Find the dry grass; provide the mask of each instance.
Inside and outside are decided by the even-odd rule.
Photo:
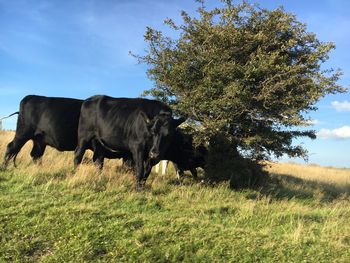
[[[319,202],[331,202],[338,199],[347,199],[350,195],[350,169],[341,168],[325,167],[314,165],[303,165],[292,163],[269,163],[266,168],[273,178],[277,178],[279,182],[277,186],[274,189],[274,195],[279,196],[283,198],[288,196],[301,198],[307,200],[316,200]]]
[[[94,165],[89,162],[92,156],[91,151],[87,151],[84,158],[88,163],[83,164],[77,170],[73,172],[73,152],[60,152],[50,147],[47,148],[43,157],[41,165],[34,165],[30,157],[30,152],[33,144],[30,140],[21,150],[17,158],[18,170],[33,175],[40,173],[53,173],[61,171],[62,169],[71,171],[69,179],[72,183],[80,181],[97,179],[101,175]],[[302,181],[331,186],[341,189],[342,192],[346,191],[350,192],[350,169],[341,168],[325,167],[314,165],[303,165],[292,163],[268,163],[267,168],[268,172],[275,174],[281,177],[290,177],[303,180]],[[106,158],[102,175],[112,181],[116,180],[124,183],[132,181],[132,174],[121,167],[121,162],[117,160],[107,160]],[[6,145],[14,138],[14,131],[0,131],[0,157],[2,161],[6,149]],[[151,177],[150,180],[153,184],[163,180],[161,177]]]
[[[75,171],[73,168],[73,164],[74,152],[60,152],[49,146],[47,146],[43,157],[40,164],[34,164],[30,156],[30,152],[32,148],[32,141],[28,141],[20,151],[16,159],[16,172],[26,174],[33,178],[38,177],[38,175],[48,176],[48,174],[66,174],[66,178],[65,178],[70,186],[85,184],[92,184],[101,180],[107,180],[107,184],[109,187],[117,184],[128,185],[132,184],[134,180],[133,174],[122,166],[122,161],[105,159],[103,171],[100,171],[92,162],[92,152],[88,150],[84,155],[83,164],[79,166]],[[12,141],[15,134],[13,131],[0,131],[0,161],[2,162],[6,149],[7,144]],[[157,183],[163,179],[152,175],[148,180],[153,183]],[[9,164],[9,168],[13,167],[13,163],[12,160]]]
[[[346,185],[350,185],[350,169],[343,168],[325,167],[313,164],[309,165],[304,165],[292,163],[270,163],[268,169],[269,172],[283,175],[291,175],[301,179],[310,181],[314,181],[342,186]]]
[[[0,173],[0,261],[19,261],[86,262],[118,262],[122,261],[135,262],[229,262],[233,260],[237,262],[347,262],[349,257],[350,234],[349,216],[350,170],[285,163],[273,163],[266,169],[280,180],[265,192],[250,189],[234,192],[225,183],[214,186],[194,182],[190,177],[182,184],[177,184],[174,174],[163,176],[150,175],[144,192],[134,192],[134,177],[123,168],[118,160],[107,160],[101,173],[92,163],[86,163],[73,170],[73,152],[60,152],[48,147],[40,166],[33,164],[29,155],[32,143],[28,142],[17,157],[18,168],[14,169],[11,164],[8,170]],[[14,132],[0,132],[0,158],[2,158],[7,145],[13,138]],[[91,151],[85,155],[91,161]]]

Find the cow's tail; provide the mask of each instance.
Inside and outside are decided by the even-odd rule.
[[[19,114],[19,112],[15,112],[5,117],[1,118],[0,117],[0,121],[4,119],[8,118],[16,114]]]

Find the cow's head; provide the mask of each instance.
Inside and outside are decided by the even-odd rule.
[[[181,123],[185,121],[185,118],[173,119],[171,113],[172,112],[161,112],[152,119],[149,119],[146,114],[142,112],[141,114],[145,121],[149,135],[148,137],[149,153],[149,158],[156,161],[160,160],[168,148],[170,144],[176,129]]]

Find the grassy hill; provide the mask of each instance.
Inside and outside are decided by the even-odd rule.
[[[29,157],[31,146],[29,142],[18,157],[18,168],[10,166],[8,170],[0,172],[0,262],[14,261],[25,262],[222,262],[350,262],[350,170],[288,164],[271,164],[268,168],[273,179],[270,184],[259,190],[231,191],[227,184],[211,186],[192,180],[189,176],[180,185],[173,174],[162,176],[152,174],[148,181],[146,190],[142,192],[134,191],[133,175],[124,171],[116,160],[108,161],[102,173],[90,164],[83,165],[75,172],[72,168],[73,153],[60,153],[50,148],[44,156],[42,165],[33,165]],[[0,132],[0,156],[2,159],[6,144],[14,137],[12,132]]]

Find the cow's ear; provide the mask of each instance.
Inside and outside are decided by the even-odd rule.
[[[180,119],[174,119],[174,122],[176,127],[183,123],[185,120],[186,122],[186,118],[182,117],[178,118]]]
[[[140,114],[141,116],[144,120],[147,125],[151,124],[151,120],[150,119],[145,112],[141,111],[140,110]]]

